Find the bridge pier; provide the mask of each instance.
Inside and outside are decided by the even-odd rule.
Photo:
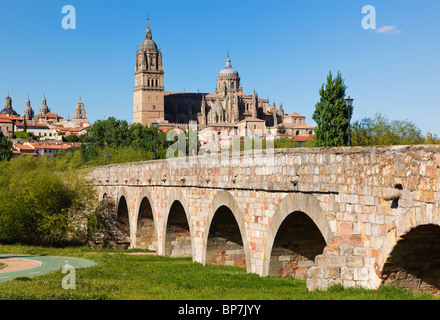
[[[337,282],[345,287],[359,286],[375,290],[383,283],[392,283],[418,291],[437,293],[440,289],[440,273],[435,272],[440,263],[440,256],[436,253],[440,246],[440,218],[438,202],[440,198],[440,148],[436,146],[400,147],[322,148],[278,150],[249,162],[250,153],[242,153],[239,158],[224,164],[202,157],[194,158],[190,164],[180,159],[114,165],[90,169],[88,175],[95,185],[100,198],[105,194],[114,199],[119,220],[122,225],[128,221],[130,247],[145,247],[156,251],[160,255],[191,256],[198,263],[245,266],[247,271],[262,276],[294,276],[306,280],[309,290],[326,289]]]

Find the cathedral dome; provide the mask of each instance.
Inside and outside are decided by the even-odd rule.
[[[5,100],[5,108],[2,110],[0,112],[1,115],[18,115],[16,111],[12,109],[12,100],[8,93],[8,95]]]
[[[152,51],[157,52],[157,46],[153,40],[148,38],[144,40],[140,47],[140,50],[143,51]]]
[[[1,115],[18,115],[16,111],[11,108],[6,108],[1,111],[0,112]]]
[[[219,76],[237,76],[239,75],[237,71],[232,67],[230,57],[229,59],[229,55],[227,58],[225,67],[220,71]]]
[[[148,26],[146,30],[146,32],[145,39],[141,45],[140,50],[143,51],[152,51],[157,52],[157,47],[156,43],[152,40],[152,35],[151,30],[149,24],[149,18],[148,21]]]

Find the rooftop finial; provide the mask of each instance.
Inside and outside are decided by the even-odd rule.
[[[147,26],[146,35],[146,39],[152,39],[152,36],[150,26],[150,17],[148,13]]]
[[[224,67],[228,68],[231,68],[232,67],[231,62],[229,55],[229,51],[228,54],[226,61],[226,66]]]

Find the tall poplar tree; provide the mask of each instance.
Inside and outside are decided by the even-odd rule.
[[[346,146],[348,141],[349,119],[351,116],[353,111],[353,107],[347,108],[345,101],[345,95],[346,87],[339,71],[335,79],[333,77],[331,71],[327,78],[327,83],[322,85],[320,92],[320,101],[316,104],[314,113],[312,118],[316,122],[317,126],[315,129],[315,147],[333,147]]]

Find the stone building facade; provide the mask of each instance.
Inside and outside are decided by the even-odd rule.
[[[148,22],[145,38],[136,54],[133,118],[134,123],[139,123],[143,125],[150,125],[154,122],[158,122],[163,127],[184,127],[191,122],[196,122],[200,129],[210,128],[231,127],[236,130],[246,128],[248,123],[253,122],[253,124],[264,128],[263,133],[266,133],[266,127],[275,127],[284,122],[286,116],[282,102],[278,108],[274,102],[271,104],[268,98],[264,99],[259,97],[254,89],[251,95],[244,93],[239,74],[237,70],[233,68],[229,54],[226,60],[225,67],[219,72],[214,93],[166,92],[164,86],[164,66],[162,53],[153,40],[150,26]],[[246,123],[240,125],[241,121]]]

